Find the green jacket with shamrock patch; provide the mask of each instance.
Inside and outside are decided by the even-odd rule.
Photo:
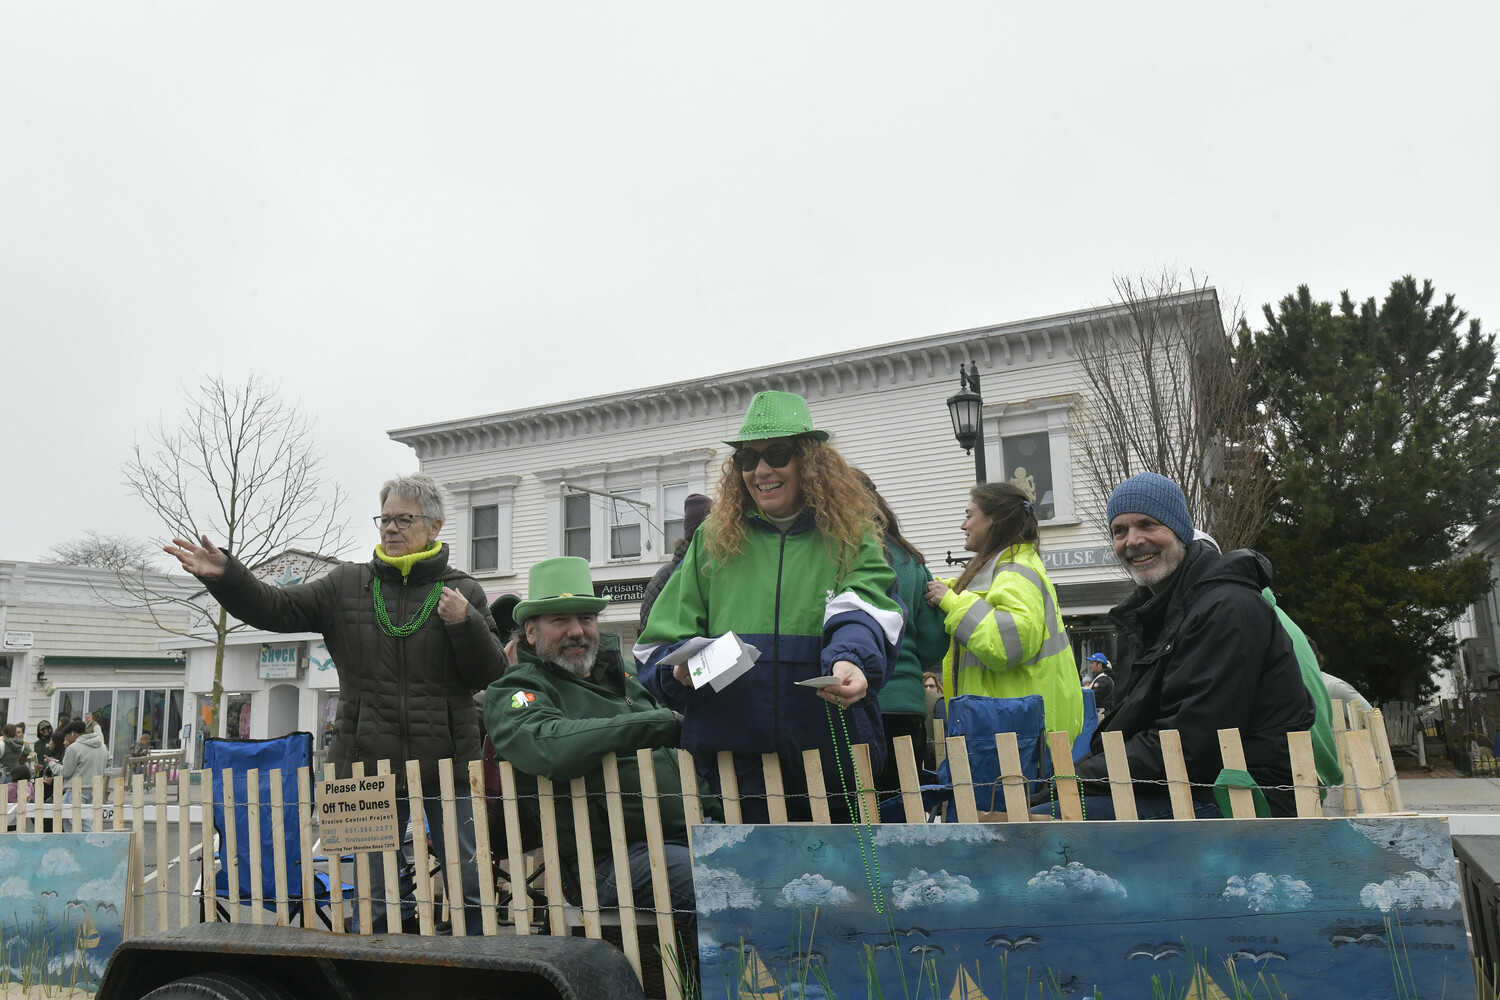
[[[520,662],[486,690],[483,717],[498,759],[509,761],[516,770],[523,815],[532,824],[537,823],[536,775],[551,779],[555,793],[567,795],[571,779],[584,776],[588,793],[590,835],[596,864],[610,858],[609,826],[601,761],[608,752],[617,755],[627,842],[646,842],[640,779],[635,750],[651,747],[665,839],[686,842],[677,752],[679,726],[672,711],[662,707],[621,662],[616,635],[602,635],[600,652],[589,678],[581,678],[541,658],[523,644],[519,651]],[[577,854],[572,810],[562,800],[555,812],[561,853],[576,876]],[[704,813],[718,818],[721,814],[715,801],[703,799]],[[709,794],[700,781],[700,793]]]

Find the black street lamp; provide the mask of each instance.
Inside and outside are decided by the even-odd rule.
[[[977,483],[982,484],[987,481],[982,420],[983,401],[980,392],[980,382],[976,363],[971,362],[967,371],[961,362],[960,367],[960,377],[961,391],[946,400],[953,426],[955,438],[966,452],[974,451]]]

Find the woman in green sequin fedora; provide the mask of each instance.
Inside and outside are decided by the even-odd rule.
[[[855,816],[850,745],[867,743],[876,774],[884,764],[885,739],[877,698],[899,648],[904,618],[891,592],[895,579],[881,545],[881,515],[869,491],[813,422],[806,400],[794,393],[767,391],[753,397],[738,434],[726,442],[735,450],[724,461],[710,514],[691,541],[681,564],[663,589],[634,650],[642,683],[663,703],[684,714],[682,745],[692,753],[701,774],[717,779],[717,752],[730,749],[734,756],[745,822],[766,821],[762,754],[779,754],[789,816],[797,820],[811,816],[802,752],[818,750],[834,819],[847,820]],[[662,660],[691,637],[720,636],[731,631],[760,652],[756,664],[722,690],[694,686],[685,667],[663,665]]]
[[[438,799],[438,760],[453,758],[455,771],[481,756],[483,731],[471,696],[498,678],[504,670],[502,646],[482,587],[466,573],[449,565],[447,546],[437,540],[444,518],[443,491],[432,477],[421,473],[392,478],[380,490],[382,513],[374,518],[381,540],[369,562],[337,564],[329,573],[308,582],[277,588],[204,537],[197,543],[178,539],[164,550],[203,583],[229,614],[254,627],[275,632],[321,632],[340,676],[339,703],[327,759],[344,779],[358,760],[373,774],[381,761],[388,761],[404,787],[407,760],[420,762],[428,823],[437,855],[443,856],[442,811]],[[473,822],[465,818],[468,796],[459,796],[459,836],[468,932],[480,933],[478,878],[474,865]],[[384,926],[383,871],[373,865],[376,931]],[[403,909],[416,919],[409,885],[402,885]],[[398,796],[400,825],[406,825],[407,798]]]

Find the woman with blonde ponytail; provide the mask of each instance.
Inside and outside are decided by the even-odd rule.
[[[927,602],[942,612],[950,643],[943,665],[943,699],[963,695],[1014,698],[1035,694],[1044,698],[1047,732],[1067,731],[1070,740],[1077,738],[1083,727],[1083,700],[1076,667],[1059,610],[1055,589],[1046,573],[1038,551],[1039,535],[1033,499],[1022,488],[1010,483],[987,483],[973,488],[961,528],[965,534],[965,549],[976,554],[957,579],[937,579],[927,586]]]

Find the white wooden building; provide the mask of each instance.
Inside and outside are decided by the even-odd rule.
[[[945,399],[959,390],[959,365],[973,361],[981,375],[988,479],[1032,478],[1043,515],[1042,548],[1079,656],[1101,649],[1113,655],[1105,612],[1129,592],[1129,582],[1113,557],[1103,518],[1103,501],[1081,476],[1081,439],[1090,418],[1085,376],[1071,346],[1076,329],[1092,314],[1077,312],[954,332],[609,395],[392,430],[390,437],[413,448],[422,468],[447,486],[455,500],[442,534],[453,548],[455,563],[479,579],[490,594],[524,593],[528,568],[542,558],[572,553],[589,557],[598,590],[616,599],[601,618],[630,644],[636,633],[640,590],[671,553],[688,493],[710,493],[753,393],[767,389],[795,391],[808,399],[815,423],[848,460],[869,474],[899,517],[904,533],[924,552],[935,575],[958,575],[944,557],[963,555],[959,526],[976,469],[955,441]]]
[[[153,622],[147,613],[127,607],[132,601],[113,571],[33,562],[0,561],[0,626],[5,634],[0,656],[0,715],[8,722],[26,722],[28,740],[34,740],[36,726],[42,719],[55,722],[60,713],[79,719],[86,710],[99,720],[116,766],[132,744],[141,739],[157,750],[181,746],[185,709],[183,641]],[[165,622],[185,628],[187,614],[171,607],[157,610]],[[171,588],[174,581],[164,576],[152,576],[152,587]]]
[[[1455,658],[1454,669],[1464,670],[1468,676],[1468,689],[1475,691],[1500,691],[1500,608],[1500,512],[1494,512],[1481,521],[1471,532],[1460,550],[1460,555],[1475,553],[1487,555],[1491,560],[1491,588],[1482,600],[1470,606],[1466,613],[1455,625],[1455,633],[1460,643],[1459,655]]]

